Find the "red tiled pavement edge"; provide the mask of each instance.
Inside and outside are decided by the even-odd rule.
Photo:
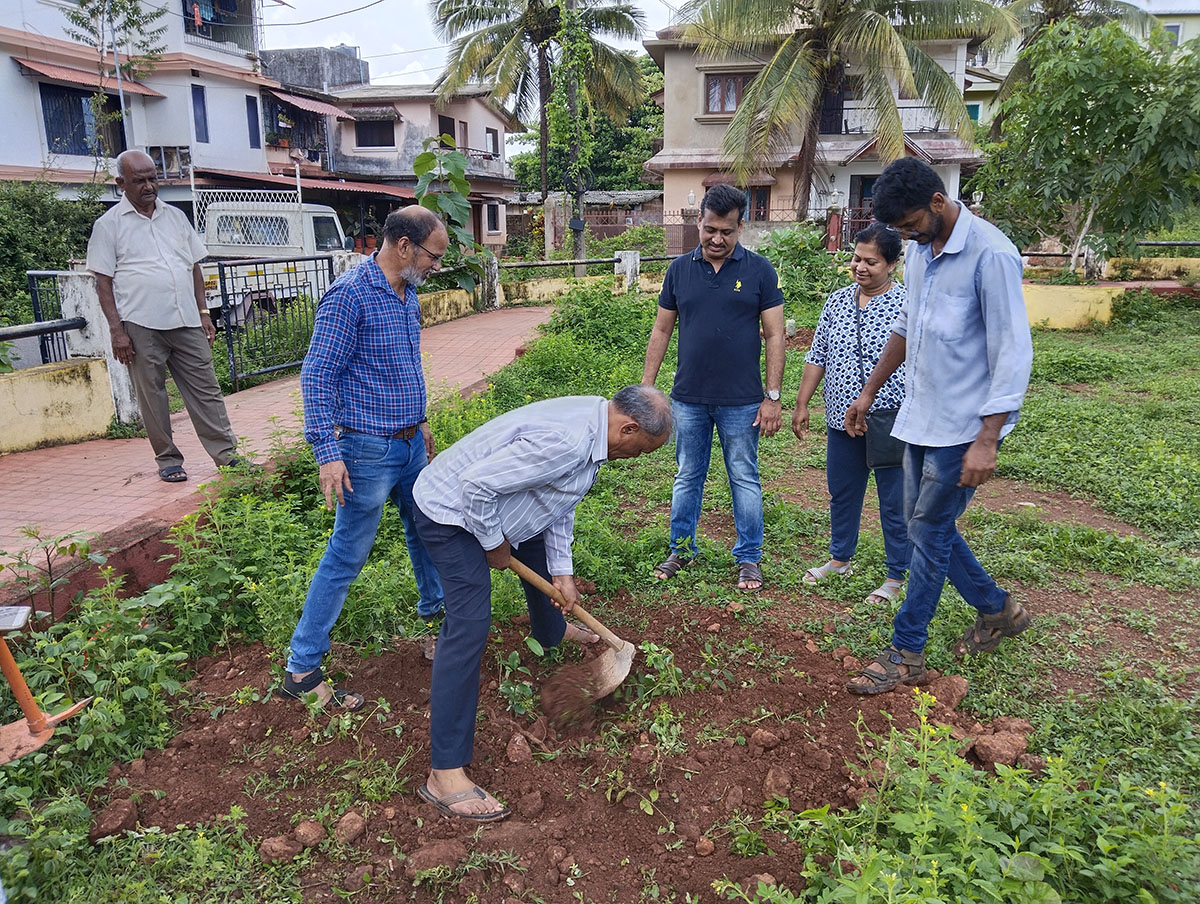
[[[99,549],[122,549],[141,538],[161,537],[169,527],[199,506],[199,486],[217,476],[215,467],[203,450],[184,411],[174,416],[176,442],[185,456],[189,482],[171,485],[160,480],[146,439],[98,440],[0,456],[0,484],[9,490],[0,512],[0,567],[12,562],[17,551],[30,548],[32,541],[20,535],[22,525],[36,525],[46,538],[78,531],[100,534]],[[468,394],[486,385],[486,377],[514,359],[519,346],[535,335],[537,326],[549,318],[552,307],[512,307],[478,314],[425,329],[422,334],[422,351],[430,396],[435,398],[458,390]],[[294,435],[301,431],[299,377],[289,377],[227,396],[227,407],[235,431],[255,460],[265,460],[274,435],[281,431]]]

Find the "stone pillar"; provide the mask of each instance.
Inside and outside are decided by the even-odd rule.
[[[498,259],[493,255],[486,255],[484,262],[484,274],[481,287],[482,293],[483,310],[491,310],[497,309],[503,304],[503,293],[500,281]]]
[[[83,317],[87,322],[83,330],[71,330],[64,333],[69,354],[73,357],[105,358],[116,419],[121,424],[135,424],[141,417],[127,367],[116,360],[113,354],[108,323],[100,306],[94,277],[91,273],[60,272],[57,279],[63,318]]]
[[[640,273],[640,251],[634,250],[632,251],[618,251],[614,254],[618,259],[614,266],[615,273],[619,276],[623,276],[623,291],[627,293],[638,289]]]

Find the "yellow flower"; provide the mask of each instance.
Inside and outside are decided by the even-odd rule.
[[[962,805],[961,803],[961,808],[964,812],[968,811],[968,805],[964,803]]]
[[[938,861],[935,859],[931,861],[931,866],[936,869],[938,866]]]
[[[1156,793],[1154,789],[1146,788],[1148,789],[1144,789],[1148,796],[1154,797],[1155,793]]]

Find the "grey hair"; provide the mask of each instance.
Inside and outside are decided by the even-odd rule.
[[[633,419],[640,429],[651,436],[660,436],[670,431],[672,426],[670,403],[666,395],[655,387],[638,384],[634,384],[619,390],[613,397],[612,402],[620,412]]]
[[[403,237],[416,244],[424,243],[437,228],[445,228],[442,220],[433,212],[419,205],[414,204],[395,210],[388,214],[383,226],[384,239],[395,245]]]

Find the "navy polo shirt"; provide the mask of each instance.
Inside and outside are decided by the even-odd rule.
[[[684,403],[731,406],[761,403],[764,397],[761,375],[762,347],[759,322],[763,311],[783,304],[784,299],[777,274],[770,262],[738,243],[717,272],[703,256],[700,247],[675,259],[668,268],[659,300],[659,307],[676,312],[678,319],[678,362],[671,398]]]

